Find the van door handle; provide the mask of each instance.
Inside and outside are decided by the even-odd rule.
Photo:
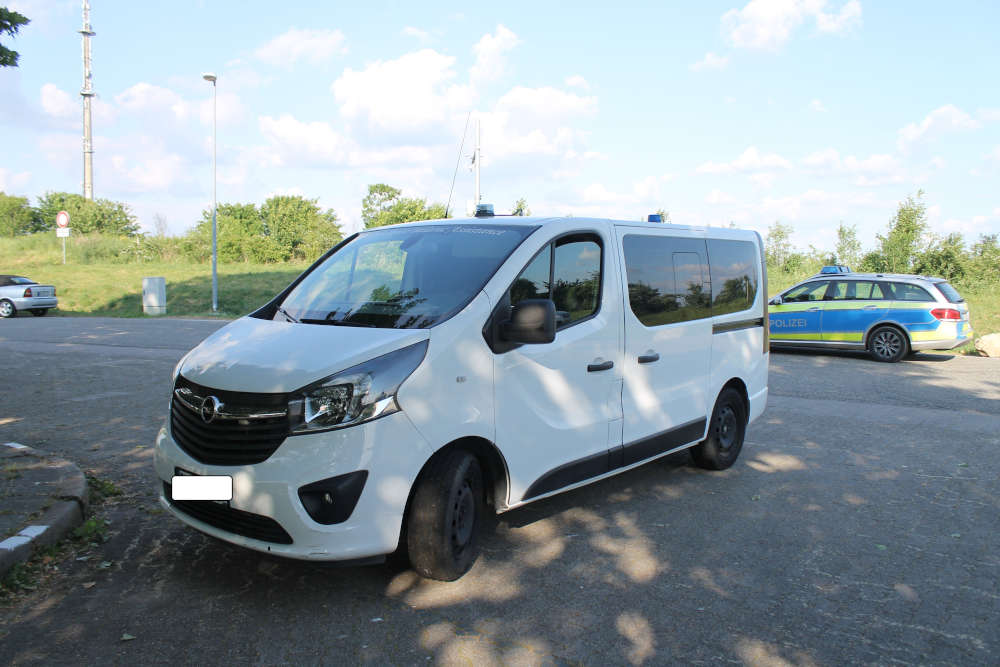
[[[874,304],[869,304],[871,305],[867,305],[862,308],[864,310],[876,310],[880,308],[879,306]]]
[[[595,372],[607,370],[613,368],[613,361],[606,361],[602,363],[598,363],[588,364],[587,368],[588,372]]]
[[[651,353],[653,354],[638,355],[638,363],[643,364],[652,363],[657,361],[660,359],[660,355],[657,353]]]
[[[813,306],[815,307],[808,308],[806,312],[817,312],[821,309],[819,307]]]

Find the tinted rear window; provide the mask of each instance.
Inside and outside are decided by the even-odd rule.
[[[757,272],[756,268],[758,253],[754,244],[745,241],[710,239],[708,243],[712,290],[712,315],[718,315],[745,310],[751,307],[755,299],[757,290]]]
[[[936,300],[926,290],[919,286],[907,283],[891,283],[891,287],[894,293],[894,300],[927,302]]]
[[[711,287],[705,241],[701,239],[638,235],[628,234],[623,239],[630,307],[637,318],[644,325],[649,327],[711,317]]]
[[[943,282],[934,284],[950,303],[960,303],[966,301],[960,295],[954,287],[947,282]]]

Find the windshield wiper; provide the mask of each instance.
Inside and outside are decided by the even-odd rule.
[[[299,323],[300,321],[294,317],[289,314],[283,307],[279,306],[277,308],[277,312],[281,314],[289,321],[295,323]]]
[[[311,319],[302,319],[301,323],[341,326],[376,328],[374,324],[345,320],[312,319]]]

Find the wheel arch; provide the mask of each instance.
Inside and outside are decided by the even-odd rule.
[[[745,419],[749,422],[750,410],[749,396],[746,384],[740,377],[733,377],[726,382],[719,390],[717,397],[722,394],[725,390],[731,388],[735,390],[740,394],[743,403]]]
[[[493,443],[483,437],[469,436],[453,440],[435,451],[424,463],[411,486],[404,511],[402,527],[400,534],[400,545],[405,544],[405,529],[415,491],[424,475],[433,467],[433,463],[455,450],[465,450],[477,458],[484,476],[484,488],[486,495],[486,501],[497,513],[508,509],[509,475],[506,460]]]

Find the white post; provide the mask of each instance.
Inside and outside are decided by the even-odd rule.
[[[205,73],[202,78],[212,83],[213,87],[213,157],[212,161],[213,175],[213,198],[212,221],[212,313],[217,312],[218,300],[217,259],[217,182],[216,171],[217,143],[217,76],[212,73]]]

